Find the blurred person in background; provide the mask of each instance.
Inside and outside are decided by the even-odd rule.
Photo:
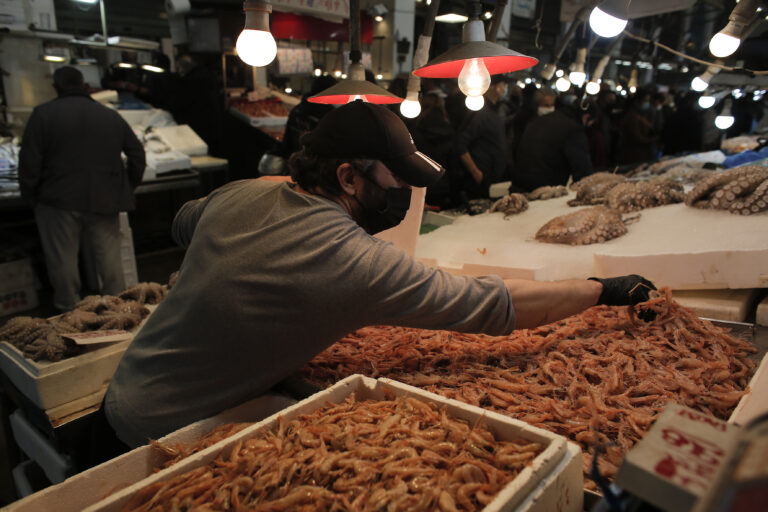
[[[650,119],[651,105],[651,97],[649,93],[644,91],[638,91],[638,94],[628,100],[624,116],[622,120],[619,136],[617,157],[619,165],[641,163],[650,161],[654,159],[654,144],[658,140],[653,130],[653,125]]]
[[[22,197],[33,206],[50,280],[54,290],[54,306],[61,310],[71,310],[80,299],[80,280],[78,264],[78,254],[82,239],[93,249],[96,269],[102,283],[101,295],[118,295],[125,287],[122,263],[119,212],[133,210],[135,206],[134,189],[141,182],[145,166],[144,148],[130,127],[117,112],[94,101],[86,92],[82,72],[66,65],[54,71],[54,86],[59,97],[35,108],[26,126],[22,141],[19,165],[19,179]],[[121,153],[127,156],[127,165],[123,165]]]
[[[337,80],[329,75],[314,77],[311,84],[310,91],[302,96],[300,103],[290,110],[283,138],[276,153],[285,159],[289,158],[292,153],[301,149],[300,139],[306,133],[310,132],[317,125],[324,115],[334,109],[333,105],[310,103],[307,99],[337,84]],[[284,170],[287,172],[287,165]]]
[[[474,198],[488,198],[490,184],[504,180],[506,176],[507,152],[504,121],[497,111],[501,99],[507,94],[507,79],[500,75],[494,75],[491,79],[491,84],[484,96],[485,100],[484,106],[478,111],[468,113],[457,133],[455,148],[458,159],[451,182],[452,194],[458,194],[461,203]]]
[[[455,131],[451,125],[439,89],[422,94],[420,101],[422,110],[420,114],[411,125],[410,129],[416,146],[420,148],[422,152],[446,168],[449,166],[455,135]],[[427,188],[426,200],[428,204],[445,208],[451,206],[449,178],[445,174],[441,179]]]
[[[527,85],[522,89],[520,106],[512,121],[513,137],[514,144],[512,148],[513,155],[517,156],[517,149],[526,127],[530,121],[539,115],[538,110],[540,106],[551,107],[550,111],[554,111],[554,102],[556,97],[555,92],[547,89],[548,97],[544,99],[544,103],[540,104],[542,93],[532,83]]]
[[[570,176],[576,181],[593,172],[588,139],[578,107],[575,103],[575,96],[569,96],[559,103],[557,108],[549,107],[550,99],[553,104],[555,96],[553,91],[542,89],[541,95],[543,99],[539,110],[541,114],[529,123],[518,145],[517,159],[512,170],[512,184],[509,192],[528,192],[542,186],[566,185]]]
[[[675,103],[676,107],[667,120],[661,136],[665,154],[675,154],[689,152],[700,151],[703,145],[702,112],[697,103],[699,94],[687,90]]]

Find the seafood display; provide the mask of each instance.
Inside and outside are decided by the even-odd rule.
[[[142,283],[123,292],[119,297],[94,295],[88,296],[75,305],[74,309],[57,317],[46,319],[23,316],[10,319],[0,330],[0,340],[7,341],[24,353],[25,357],[36,361],[43,360],[56,361],[82,353],[83,349],[74,343],[62,337],[63,334],[79,333],[98,330],[117,329],[128,330],[136,328],[149,313],[144,304],[156,304],[164,298],[166,292],[164,286],[157,283]]]
[[[570,188],[576,192],[576,197],[568,202],[568,206],[593,205],[598,205],[605,204],[608,191],[616,185],[626,180],[623,176],[607,172],[599,172],[587,176],[577,182],[571,184]]]
[[[662,289],[636,308],[599,306],[561,321],[501,337],[394,327],[369,327],[350,334],[314,358],[303,370],[304,379],[324,387],[355,373],[395,379],[441,395],[505,414],[570,438],[583,447],[586,473],[596,449],[600,448],[599,469],[604,476],[613,477],[624,455],[643,435],[668,401],[673,401],[726,420],[744,393],[755,365],[747,355],[756,351],[750,343],[733,337],[672,300],[670,290]],[[655,319],[647,323],[635,314],[644,311],[655,311]]]
[[[606,197],[607,206],[622,213],[627,213],[658,206],[682,202],[685,197],[682,184],[667,179],[655,179],[650,181],[634,182],[623,182],[616,185],[607,192]]]
[[[67,326],[57,322],[44,319],[25,316],[11,318],[0,330],[0,340],[6,340],[25,354],[26,357],[36,361],[44,359],[55,361],[80,353],[81,349],[74,344],[65,340],[60,334],[72,331]]]
[[[535,238],[541,242],[577,245],[585,245],[595,243],[601,243],[623,235],[628,232],[619,213],[615,211],[602,206],[596,206],[557,217],[549,221],[537,231]]]
[[[136,301],[142,304],[159,304],[164,298],[167,292],[166,287],[158,283],[152,282],[142,282],[122,292],[119,297],[125,300],[131,300]]]
[[[528,209],[528,201],[524,195],[519,193],[511,193],[506,196],[494,202],[490,209],[490,212],[502,212],[505,219],[510,216]]]
[[[734,214],[749,215],[768,210],[768,168],[752,165],[732,169],[723,172],[715,173],[695,186],[685,197],[685,205],[703,208],[726,210]]]
[[[545,186],[539,187],[525,194],[526,198],[530,201],[537,200],[545,200],[564,196],[568,194],[568,189],[564,186],[559,185],[555,186]]]
[[[122,511],[223,510],[454,510],[479,510],[489,503],[495,495],[546,447],[527,441],[499,441],[481,421],[473,425],[449,416],[446,410],[413,397],[358,401],[352,395],[341,404],[331,404],[287,422],[280,418],[275,431],[260,431],[250,438],[240,441],[209,464],[146,487],[129,499]]]

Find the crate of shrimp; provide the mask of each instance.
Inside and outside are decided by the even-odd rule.
[[[251,510],[465,510],[572,511],[582,510],[581,450],[564,438],[513,419],[436,395],[395,381],[353,375],[319,393],[198,452],[193,453],[166,468],[88,507],[87,511],[182,510],[197,508],[208,510],[246,509]]]

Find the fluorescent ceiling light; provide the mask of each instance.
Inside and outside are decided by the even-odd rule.
[[[149,71],[157,73],[161,73],[165,71],[165,70],[161,67],[145,64],[141,66],[143,70]]]
[[[108,37],[107,41],[108,45],[136,49],[157,50],[160,46],[158,42],[154,41],[136,38],[121,36]]]
[[[136,64],[123,62],[119,62],[117,66],[120,68],[129,69],[135,68],[136,66]]]
[[[467,21],[469,17],[454,13],[449,13],[437,16],[436,15],[435,21],[439,22],[448,23],[462,23]]]
[[[60,63],[64,62],[68,60],[66,57],[55,55],[44,55],[43,58],[45,61],[52,62]]]

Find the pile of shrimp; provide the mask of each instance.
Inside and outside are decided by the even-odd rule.
[[[481,420],[473,425],[449,416],[435,405],[408,396],[381,400],[356,401],[353,394],[342,404],[328,404],[310,414],[302,415],[287,423],[280,417],[276,431],[263,430],[246,440],[238,440],[230,451],[223,453],[209,464],[139,490],[123,507],[122,511],[221,510],[406,510],[480,510],[546,447],[526,440],[497,441]]]
[[[755,366],[747,354],[757,351],[747,342],[733,337],[673,301],[669,289],[661,289],[637,309],[656,312],[656,318],[648,323],[637,317],[640,312],[628,307],[597,306],[570,318],[530,330],[520,330],[502,337],[391,327],[367,327],[345,337],[312,360],[303,370],[303,377],[320,386],[328,385],[355,372],[373,377],[388,377],[448,397],[505,414],[567,437],[584,449],[583,467],[587,475],[596,449],[600,452],[598,467],[603,476],[613,479],[625,453],[642,437],[669,400],[726,420],[742,396],[749,391],[747,385]],[[589,488],[595,485],[587,478]]]
[[[156,471],[172,466],[181,460],[193,454],[203,450],[236,433],[253,424],[254,423],[227,423],[216,427],[196,441],[187,443],[183,443],[165,444],[154,440],[150,440],[150,444],[153,450],[162,460],[154,469]]]

